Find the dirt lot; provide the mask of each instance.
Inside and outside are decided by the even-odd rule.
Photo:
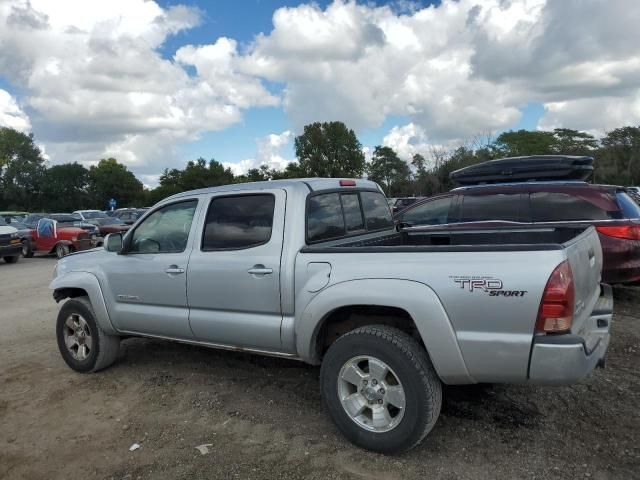
[[[343,440],[323,412],[318,391],[318,369],[296,362],[206,349],[166,342],[137,339],[124,340],[118,363],[101,373],[86,375],[74,373],[63,363],[55,344],[54,325],[57,308],[46,287],[56,260],[48,258],[23,259],[16,265],[0,264],[0,478],[102,478],[125,479],[190,478],[286,478],[463,479],[496,478],[512,479],[555,478],[629,479],[640,477],[640,293],[629,291],[619,292],[607,367],[579,385],[563,388],[544,388],[525,386],[481,386],[446,388],[442,415],[436,427],[421,446],[403,456],[387,457],[359,450]],[[202,456],[194,447],[210,443],[210,453]],[[142,445],[138,451],[128,451],[134,441]]]

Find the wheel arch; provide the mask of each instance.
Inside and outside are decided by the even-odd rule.
[[[118,333],[114,327],[109,316],[103,294],[96,276],[88,272],[70,272],[54,279],[48,287],[53,290],[53,296],[57,303],[67,298],[72,298],[80,296],[88,296],[94,312],[96,316],[96,321],[104,332],[111,335],[117,335]]]
[[[317,364],[321,363],[325,343],[322,336],[332,332],[330,328],[337,323],[341,326],[336,333],[366,325],[381,324],[391,325],[411,334],[424,345],[441,380],[446,383],[476,383],[469,374],[462,356],[453,327],[439,299],[433,290],[426,285],[412,280],[392,279],[363,279],[337,283],[323,290],[310,301],[296,320],[296,348],[299,356],[310,363]],[[349,324],[350,320],[342,321],[346,313],[350,315],[355,312],[360,314],[363,318]]]

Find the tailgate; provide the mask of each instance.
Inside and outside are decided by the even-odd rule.
[[[575,295],[575,306],[572,332],[576,333],[580,331],[583,324],[590,315],[600,294],[600,285],[603,257],[599,237],[595,228],[591,226],[581,234],[568,242],[564,245],[573,276]]]

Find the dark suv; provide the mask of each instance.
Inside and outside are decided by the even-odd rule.
[[[584,182],[567,181],[563,182],[535,182],[482,185],[457,188],[446,194],[424,200],[399,213],[395,218],[401,227],[430,226],[437,230],[442,227],[460,229],[461,233],[475,227],[479,228],[509,226],[520,223],[547,226],[590,224],[596,226],[602,246],[604,258],[603,281],[609,283],[620,283],[640,280],[640,207],[633,201],[622,187],[603,185],[592,185]]]

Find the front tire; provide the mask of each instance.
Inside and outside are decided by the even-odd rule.
[[[60,243],[56,245],[55,249],[55,253],[57,258],[60,259],[69,254],[70,250],[68,246],[64,244]]]
[[[419,444],[435,424],[440,412],[442,399],[442,385],[424,348],[415,339],[398,329],[382,325],[375,325],[358,328],[342,336],[331,345],[324,358],[321,369],[321,385],[323,400],[332,419],[340,431],[353,443],[363,448],[382,453],[396,453],[410,449]]]
[[[9,264],[13,264],[18,262],[20,258],[19,254],[15,256],[7,256],[3,257],[5,262]]]
[[[82,373],[95,372],[110,366],[117,358],[121,337],[108,335],[99,327],[92,306],[87,296],[72,298],[64,303],[58,315],[56,327],[57,342],[61,354],[68,366],[74,370]]]

